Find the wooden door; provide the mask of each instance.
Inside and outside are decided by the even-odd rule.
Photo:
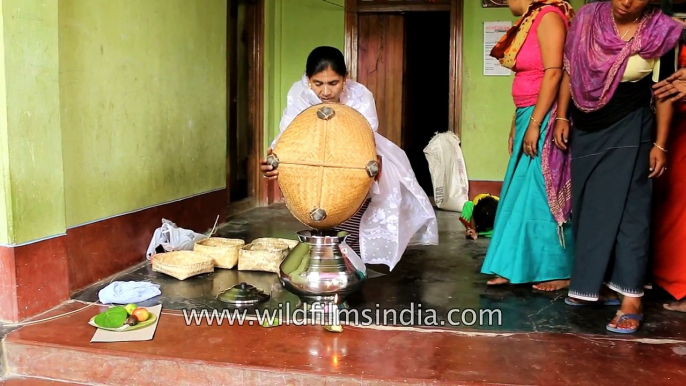
[[[271,187],[259,172],[259,161],[263,156],[263,62],[264,40],[263,30],[264,16],[264,0],[229,0],[227,6],[227,152],[226,164],[227,174],[228,214],[232,215],[259,205],[270,203],[274,200],[269,194]]]
[[[402,25],[403,33],[406,28],[402,20],[397,20],[403,12],[430,12],[449,11],[451,15],[450,28],[450,74],[449,129],[460,136],[461,108],[462,108],[461,93],[463,22],[463,4],[465,0],[345,0],[345,54],[352,79],[361,80],[366,79],[358,67],[367,66],[368,61],[372,61],[373,54],[363,57],[363,44],[366,51],[376,42],[377,49],[380,42],[369,33],[375,33],[384,37],[383,31],[369,31],[369,27],[373,22],[372,16],[387,15],[396,17],[396,27]],[[405,46],[398,41],[404,34],[399,33],[390,37],[395,46],[397,42],[400,49]],[[377,95],[377,109],[385,109],[385,105],[380,105],[378,100],[388,94],[382,91],[385,87],[378,90],[385,95]],[[391,137],[395,136],[394,142],[399,143],[398,135],[391,132]],[[400,74],[399,79],[394,79],[393,84],[403,81]],[[397,112],[389,115],[394,118],[401,114]],[[368,32],[363,35],[360,28],[366,28]],[[384,59],[389,56],[377,55],[379,60]],[[370,88],[376,92],[376,88],[373,83]],[[384,46],[383,53],[387,53],[388,47]],[[371,68],[376,69],[375,59]],[[403,53],[391,55],[401,57]],[[393,19],[381,19],[389,22]],[[391,130],[397,130],[391,124]],[[396,97],[403,98],[399,93]],[[359,22],[364,18],[368,20]],[[365,68],[366,73],[371,72]],[[386,25],[382,21],[381,26]],[[383,111],[384,116],[388,113]]]
[[[404,52],[404,18],[402,14],[384,13],[365,13],[358,16],[358,29],[357,80],[369,88],[374,95],[379,121],[379,133],[398,145],[402,146],[403,88]]]

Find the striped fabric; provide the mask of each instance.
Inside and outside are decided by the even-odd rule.
[[[361,219],[364,213],[367,209],[371,201],[371,198],[367,198],[360,209],[349,219],[345,222],[334,228],[334,230],[339,231],[344,231],[349,233],[346,243],[360,256],[359,239],[359,235]]]

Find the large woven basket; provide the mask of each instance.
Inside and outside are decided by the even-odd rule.
[[[278,242],[273,243],[267,243],[249,244],[243,247],[239,252],[238,271],[261,271],[266,272],[279,273],[280,264],[287,255],[289,251],[288,245]]]
[[[268,160],[278,171],[278,182],[288,208],[299,221],[308,226],[317,229],[332,228],[344,222],[353,216],[363,203],[379,170],[376,155],[374,133],[365,117],[355,110],[343,104],[324,104],[310,107],[299,114],[283,132]]]
[[[184,280],[190,277],[206,273],[214,272],[214,263],[212,257],[206,255],[202,253],[194,251],[171,251],[173,252],[162,253],[154,255],[152,261],[152,268],[154,272],[158,272],[166,274],[180,280]]]
[[[236,266],[238,259],[239,250],[246,244],[242,239],[232,239],[213,237],[198,242],[194,244],[194,250],[205,254],[213,258],[215,267],[218,268],[230,269]]]

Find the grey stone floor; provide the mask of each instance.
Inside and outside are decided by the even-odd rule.
[[[479,273],[488,245],[488,240],[467,241],[457,214],[438,210],[440,237],[439,246],[410,247],[392,273],[385,266],[370,266],[373,275],[360,292],[349,299],[350,309],[360,312],[371,309],[372,315],[378,310],[383,317],[385,310],[396,310],[396,321],[386,320],[389,324],[402,325],[412,321],[414,325],[435,326],[493,332],[535,332],[616,335],[605,331],[605,324],[611,319],[617,307],[596,308],[570,307],[563,302],[567,292],[545,293],[534,290],[528,285],[492,288],[485,285],[487,277]],[[97,301],[97,292],[112,280],[145,280],[160,284],[163,295],[140,304],[147,305],[162,303],[166,309],[225,309],[227,305],[214,299],[219,292],[237,283],[246,282],[272,293],[272,300],[261,305],[259,309],[275,309],[286,304],[293,309],[298,302],[297,297],[281,289],[276,274],[217,269],[215,273],[198,276],[182,281],[152,271],[149,264],[145,263],[131,270],[92,286],[75,295],[76,300]],[[295,238],[295,232],[305,228],[294,219],[282,204],[255,209],[229,219],[218,231],[219,236],[250,240],[260,237],[278,237]],[[646,295],[646,321],[634,338],[665,338],[682,339],[686,337],[686,315],[672,313],[662,309],[662,302],[669,299],[656,289]],[[465,322],[471,325],[452,326],[448,319],[449,311],[460,309],[452,314],[453,320]],[[500,313],[500,324],[495,316],[489,323],[488,311]],[[409,314],[415,314],[414,320],[410,320]]]

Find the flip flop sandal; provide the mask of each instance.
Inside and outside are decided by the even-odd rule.
[[[621,305],[620,299],[606,299],[593,302],[577,301],[570,297],[566,297],[565,302],[567,305],[574,306],[592,307],[605,306],[617,306]]]
[[[631,329],[624,329],[617,327],[612,327],[608,324],[606,325],[606,329],[611,332],[623,334],[631,334],[636,332],[640,326],[643,319],[643,314],[625,314],[620,311],[616,311],[619,318],[617,321],[617,326],[619,326],[623,321],[628,320],[635,320],[639,322],[639,323],[635,328]]]

